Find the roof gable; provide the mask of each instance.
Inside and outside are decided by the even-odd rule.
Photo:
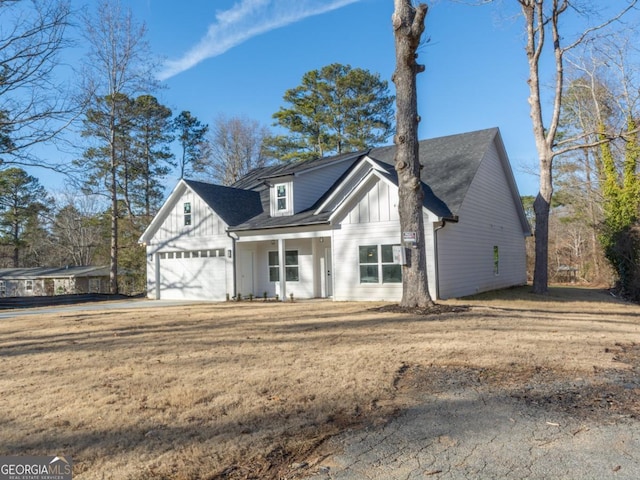
[[[181,179],[175,187],[161,208],[140,238],[140,243],[148,243],[153,237],[175,205],[188,189],[198,196],[229,226],[237,225],[261,213],[263,209],[259,191],[246,190],[191,180]]]
[[[184,180],[187,186],[196,194],[203,199],[212,210],[229,226],[235,226],[261,213],[263,208],[259,193],[252,190],[246,190],[190,180]]]
[[[451,215],[457,215],[471,183],[486,153],[498,133],[497,127],[478,131],[419,141],[419,158],[423,168],[421,174],[421,178],[425,192],[425,206],[431,210],[431,204],[442,213],[443,204]],[[388,146],[373,149],[369,153],[369,157],[391,166],[389,173],[395,175],[394,161],[396,146]],[[439,214],[436,210],[432,210],[435,214]],[[397,176],[394,180],[397,186]]]

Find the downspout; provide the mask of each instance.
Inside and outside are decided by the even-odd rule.
[[[232,233],[227,230],[227,235],[232,241],[232,250],[231,248],[232,256],[233,285],[232,298],[235,298],[237,295],[237,275],[236,266],[237,268],[236,259],[236,248],[237,236],[234,237]]]
[[[434,261],[435,283],[435,300],[439,300],[439,280],[439,264],[438,241],[437,232],[442,229],[443,229],[446,224],[446,220],[442,219],[437,222],[433,222],[434,228]]]
[[[435,282],[435,290],[436,296],[435,300],[440,300],[440,290],[439,285],[440,281],[439,274],[439,262],[438,241],[437,232],[442,229],[446,226],[446,222],[449,221],[456,223],[458,222],[458,218],[459,217],[455,216],[451,218],[441,218],[438,222],[433,222],[434,228],[434,260]]]

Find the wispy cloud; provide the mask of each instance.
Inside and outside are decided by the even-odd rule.
[[[338,9],[361,0],[239,0],[234,6],[227,10],[218,12],[213,23],[209,27],[205,36],[191,49],[178,59],[165,62],[164,67],[159,76],[160,80],[165,80],[191,68],[206,59],[220,55],[253,37],[296,22],[306,18]]]

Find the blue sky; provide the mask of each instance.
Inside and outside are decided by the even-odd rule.
[[[287,89],[298,86],[304,73],[335,62],[366,69],[388,80],[392,93],[395,89],[390,79],[395,66],[393,33],[391,28],[392,0],[191,0],[179,3],[171,0],[121,0],[123,6],[131,8],[135,18],[147,25],[149,42],[154,53],[164,59],[161,75],[166,87],[156,95],[177,114],[186,109],[205,123],[211,123],[218,114],[247,116],[271,127],[272,115],[283,105],[282,96]],[[418,76],[419,112],[422,116],[419,137],[428,138],[497,126],[501,130],[521,194],[535,195],[538,189],[536,176],[528,172],[536,171],[537,162],[528,107],[527,68],[521,22],[516,9],[493,6],[475,7],[445,0],[430,2],[425,35],[430,40],[421,47],[419,62],[426,64],[426,71]],[[34,171],[49,189],[59,187],[59,179],[45,172]],[[167,191],[173,188],[176,177],[167,179]],[[59,153],[62,162],[69,154]]]
[[[271,127],[272,115],[283,105],[282,96],[287,89],[298,86],[304,73],[335,62],[366,69],[389,81],[391,91],[395,88],[390,79],[395,67],[394,39],[391,24],[393,0],[191,0],[179,9],[169,0],[131,0],[127,3],[139,20],[146,22],[152,50],[166,59],[161,75],[168,88],[159,94],[162,101],[176,111],[187,110],[209,124],[217,114],[244,115]],[[514,14],[491,6],[475,7],[443,0],[430,4],[424,37],[431,40],[420,49],[420,61],[426,65],[426,71],[418,76],[419,112],[422,118],[419,137],[427,138],[498,126],[501,130],[521,194],[537,194],[537,178],[525,171],[535,171],[537,160],[528,111],[527,67],[524,53],[521,21]]]

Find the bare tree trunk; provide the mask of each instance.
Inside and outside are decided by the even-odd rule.
[[[427,12],[427,7],[424,3],[413,7],[411,0],[395,0],[395,9],[392,19],[395,37],[396,59],[396,69],[393,75],[393,81],[396,86],[396,103],[397,109],[396,134],[394,141],[397,147],[395,159],[395,167],[398,174],[399,192],[399,203],[398,207],[402,234],[408,233],[415,234],[416,245],[408,250],[407,260],[408,265],[403,266],[403,294],[400,305],[404,307],[426,307],[434,305],[428,289],[423,211],[423,192],[420,177],[421,166],[419,160],[418,123],[416,75],[424,70],[424,66],[416,64],[417,50],[425,27],[424,22]]]
[[[548,290],[548,257],[549,217],[553,186],[552,164],[554,156],[553,148],[559,120],[563,81],[563,72],[562,51],[557,30],[558,15],[568,7],[565,5],[558,7],[557,0],[553,0],[552,28],[554,45],[555,71],[555,85],[553,109],[549,128],[545,128],[542,112],[540,89],[539,66],[545,40],[545,25],[547,21],[544,16],[543,2],[528,0],[520,0],[526,24],[527,37],[526,52],[529,65],[529,103],[535,141],[539,159],[540,187],[534,205],[536,219],[535,236],[535,261],[533,285],[533,293],[546,294]]]
[[[111,220],[110,268],[110,294],[118,294],[118,283],[117,279],[118,263],[118,203],[117,180],[117,156],[115,144],[116,138],[115,125],[115,113],[112,105],[112,116],[110,120],[111,161],[110,170]]]

